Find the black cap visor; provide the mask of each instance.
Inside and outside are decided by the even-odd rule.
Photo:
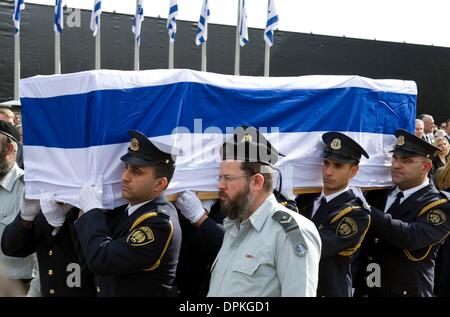
[[[125,162],[131,165],[138,166],[153,166],[158,164],[162,162],[156,161],[151,161],[147,159],[144,159],[132,154],[128,153],[127,153],[120,158],[120,159]]]
[[[359,164],[359,160],[336,154],[337,153],[327,152],[323,152],[321,155],[322,158],[325,158],[342,163],[357,164]]]

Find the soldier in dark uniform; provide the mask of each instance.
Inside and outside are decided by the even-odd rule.
[[[449,215],[450,207],[448,194],[438,191],[428,178],[428,173],[432,167],[431,158],[439,149],[403,129],[399,129],[395,133],[397,141],[394,147],[391,170],[392,180],[396,186],[389,190],[375,190],[368,194],[368,202],[371,206],[372,226],[361,250],[360,262],[355,295],[360,296],[432,296],[434,277],[434,269],[437,250],[448,234],[450,226]]]
[[[318,229],[322,242],[322,248],[319,271],[319,278],[317,296],[348,297],[352,296],[352,280],[351,267],[352,257],[362,242],[370,224],[369,208],[358,198],[348,186],[351,179],[357,174],[361,154],[368,158],[368,154],[359,144],[349,137],[341,133],[335,132],[329,132],[322,135],[322,139],[325,144],[322,156],[324,158],[322,170],[323,186],[321,194],[307,194],[297,196],[297,203],[300,213],[313,221]]]
[[[83,254],[89,268],[96,276],[97,291],[99,296],[176,296],[177,292],[175,281],[175,276],[181,242],[181,234],[176,209],[163,197],[163,192],[167,187],[174,173],[176,156],[181,154],[179,150],[151,141],[142,133],[135,131],[128,131],[132,139],[127,153],[120,158],[125,164],[125,170],[122,176],[122,196],[130,203],[105,212],[102,205],[102,188],[99,184],[94,187],[84,186],[80,192],[80,207],[85,213],[74,223]]]
[[[79,262],[74,244],[75,239],[72,224],[78,218],[79,209],[54,203],[52,208],[47,204],[40,207],[39,200],[24,199],[22,209],[13,222],[6,227],[2,237],[1,246],[4,253],[10,256],[25,257],[36,252],[38,261],[40,280],[40,290],[43,297],[80,297],[95,296],[95,287],[93,275]]]

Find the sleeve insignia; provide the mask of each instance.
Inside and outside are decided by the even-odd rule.
[[[432,210],[428,213],[426,218],[428,222],[434,225],[440,225],[446,221],[446,216],[444,212],[438,209],[433,209],[435,210]]]
[[[142,226],[132,231],[129,235],[126,242],[133,246],[142,246],[150,243],[154,241],[154,235],[151,229],[147,226]]]
[[[358,232],[358,228],[357,224],[353,219],[348,217],[344,217],[340,222],[337,228],[336,233],[337,236],[345,238],[349,238],[356,234]]]

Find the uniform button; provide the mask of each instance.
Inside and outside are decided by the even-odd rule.
[[[97,286],[96,291],[97,289],[97,293],[100,293],[100,287]]]
[[[361,297],[367,298],[368,296],[369,295],[365,294]]]
[[[50,289],[49,292],[52,296],[53,295],[55,294],[55,290],[54,289]]]
[[[48,270],[48,275],[51,276],[53,275],[53,270],[49,269],[51,270]]]
[[[378,243],[379,241],[378,237],[377,239],[376,237],[374,240],[374,243]]]
[[[407,291],[405,291],[407,290],[403,291],[403,295],[407,295]]]
[[[52,256],[53,252],[52,250],[49,250],[48,255],[51,256]]]
[[[368,256],[367,259],[368,261],[372,261],[374,259],[370,256]]]

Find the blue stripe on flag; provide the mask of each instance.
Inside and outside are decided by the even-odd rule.
[[[233,127],[245,124],[268,128],[277,127],[283,132],[346,131],[391,134],[399,127],[413,131],[414,126],[416,95],[383,92],[362,88],[345,88],[302,90],[263,90],[226,88],[192,82],[128,89],[103,90],[80,94],[46,98],[21,98],[24,130],[24,144],[64,148],[76,148],[129,142],[128,129],[136,129],[150,136],[170,135],[176,127],[183,126],[194,132],[194,119],[202,119],[203,130],[213,125],[225,132],[227,127]]]

